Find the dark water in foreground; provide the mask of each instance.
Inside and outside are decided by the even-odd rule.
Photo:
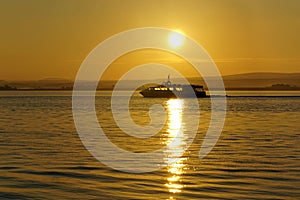
[[[70,93],[60,92],[26,92],[22,94],[3,92],[0,96],[0,199],[200,199],[300,199],[300,97],[232,97],[227,99],[227,116],[221,137],[212,152],[206,158],[198,159],[199,150],[210,121],[210,99],[198,99],[201,108],[201,120],[197,135],[193,143],[181,158],[175,163],[158,171],[141,174],[133,174],[116,171],[102,164],[90,155],[81,142],[74,126]],[[138,97],[133,97],[131,107],[131,113],[134,120],[140,125],[149,122],[146,104],[161,103],[168,112],[168,122],[157,137],[148,142],[137,142],[119,131],[110,116],[109,103],[111,98],[105,93],[96,97],[96,104],[99,121],[104,124],[106,133],[112,141],[123,148],[133,151],[150,151],[162,145],[165,140],[172,139],[172,130],[176,130],[181,123],[183,128],[182,135],[177,138],[178,142],[177,147],[169,150],[166,159],[182,149],[186,146],[184,133],[190,129],[182,123],[193,119],[193,115],[181,120],[178,106],[188,109],[186,100],[178,104],[178,100],[156,99],[145,99]]]

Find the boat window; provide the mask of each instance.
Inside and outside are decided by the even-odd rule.
[[[196,91],[200,91],[199,92],[203,91],[203,88],[200,88],[198,87],[193,89]]]

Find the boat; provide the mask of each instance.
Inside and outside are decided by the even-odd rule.
[[[150,98],[191,98],[195,97],[200,98],[208,97],[208,96],[202,85],[198,85],[178,84],[172,84],[170,80],[170,75],[168,75],[168,80],[160,85],[146,88],[139,92],[143,97]]]

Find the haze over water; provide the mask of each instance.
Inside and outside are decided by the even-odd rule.
[[[220,139],[214,148],[206,158],[198,159],[199,151],[210,121],[210,98],[198,99],[201,117],[197,135],[189,149],[177,161],[166,167],[154,172],[139,174],[131,174],[114,170],[102,164],[89,154],[81,142],[74,125],[72,113],[71,92],[53,91],[49,92],[0,92],[0,108],[1,112],[0,125],[0,198],[10,199],[159,199],[297,199],[300,195],[300,149],[298,143],[300,139],[300,97],[231,97],[227,99],[227,117]],[[192,108],[188,107],[189,99],[146,99],[136,95],[132,98],[130,110],[133,118],[138,124],[146,124],[149,120],[147,113],[150,105],[154,103],[161,103],[167,111],[167,123],[160,133],[146,142],[137,141],[121,132],[110,117],[111,113],[109,108],[110,100],[110,92],[100,92],[96,97],[96,106],[99,122],[103,124],[105,132],[114,143],[123,148],[135,152],[151,151],[162,146],[170,139],[176,139],[176,145],[170,147],[165,153],[165,159],[173,159],[186,146],[186,134],[189,130],[188,122],[193,120],[193,116],[182,117],[183,112],[190,112]],[[283,92],[272,92],[279,95]],[[231,95],[239,95],[234,91]]]

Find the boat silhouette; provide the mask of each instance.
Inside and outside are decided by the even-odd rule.
[[[170,75],[168,75],[168,77],[167,81],[162,83],[162,84],[157,86],[149,87],[140,91],[140,93],[143,97],[150,98],[191,98],[195,97],[200,98],[208,97],[208,96],[202,85],[176,84],[172,84],[170,80]]]

